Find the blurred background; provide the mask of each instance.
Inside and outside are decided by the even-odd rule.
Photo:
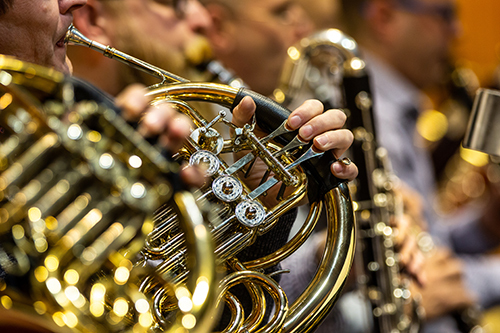
[[[482,86],[487,85],[494,79],[492,74],[496,71],[500,58],[500,1],[496,0],[458,0],[459,6],[459,16],[462,23],[463,30],[455,51],[457,59],[465,66],[473,70],[477,76]]]
[[[490,86],[499,87],[500,77],[499,69],[500,59],[500,1],[496,0],[458,0],[459,6],[459,17],[462,24],[462,33],[458,40],[457,44],[454,51],[458,66],[462,66],[471,70],[477,77],[479,85],[483,87]],[[500,332],[500,307],[496,307],[486,312],[484,318],[491,332]]]

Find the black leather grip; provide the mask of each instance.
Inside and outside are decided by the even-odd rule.
[[[315,201],[322,200],[324,195],[332,189],[336,187],[341,183],[347,181],[339,179],[332,175],[330,169],[330,165],[337,160],[329,151],[321,157],[304,162],[302,165],[308,177],[310,186],[308,193],[310,201]],[[231,111],[237,106],[244,97],[249,96],[253,99],[257,106],[255,115],[257,124],[265,132],[270,133],[282,124],[288,117],[291,113],[291,111],[267,97],[245,88],[241,88],[234,100]],[[292,140],[298,133],[298,131],[294,131],[274,140],[280,143],[285,144]]]
[[[256,112],[255,114],[257,125],[267,133],[270,133],[278,127],[288,118],[291,113],[291,111],[271,99],[253,91],[245,88],[241,88],[236,96],[232,106],[231,111],[239,104],[244,97],[249,96],[253,99],[256,105]],[[295,131],[282,136],[276,141],[282,144],[285,144],[292,140],[299,132]]]

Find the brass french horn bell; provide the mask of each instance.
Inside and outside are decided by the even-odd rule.
[[[144,332],[148,330],[173,331],[193,328],[193,321],[200,327],[213,325],[218,281],[216,277],[212,240],[193,196],[187,191],[174,191],[168,176],[173,168],[169,162],[110,108],[94,101],[75,101],[72,81],[59,72],[0,55],[0,97],[2,108],[0,112],[0,268],[0,326],[3,330],[14,325],[19,331],[26,325],[38,330],[87,332],[124,331]],[[134,266],[152,222],[153,211],[166,202],[177,213],[179,224],[186,239],[187,257],[196,257],[187,264],[191,274],[183,284],[174,284],[167,275],[160,276],[150,269]],[[171,293],[193,303],[193,307],[175,312],[170,323],[162,323],[155,316],[151,302],[138,289],[145,275],[154,279]]]

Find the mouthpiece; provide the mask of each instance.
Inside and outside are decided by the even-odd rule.
[[[64,40],[64,43],[68,45],[83,45],[92,48],[94,42],[86,37],[80,32],[75,28],[73,24],[71,24],[68,29]]]

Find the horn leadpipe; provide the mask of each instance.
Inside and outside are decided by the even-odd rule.
[[[86,46],[93,50],[101,53],[106,57],[117,60],[125,64],[162,80],[160,84],[167,83],[185,83],[190,81],[182,77],[169,72],[118,50],[112,47],[104,45],[95,41],[89,39],[80,32],[71,24],[66,34],[64,42],[69,45],[75,45]]]

